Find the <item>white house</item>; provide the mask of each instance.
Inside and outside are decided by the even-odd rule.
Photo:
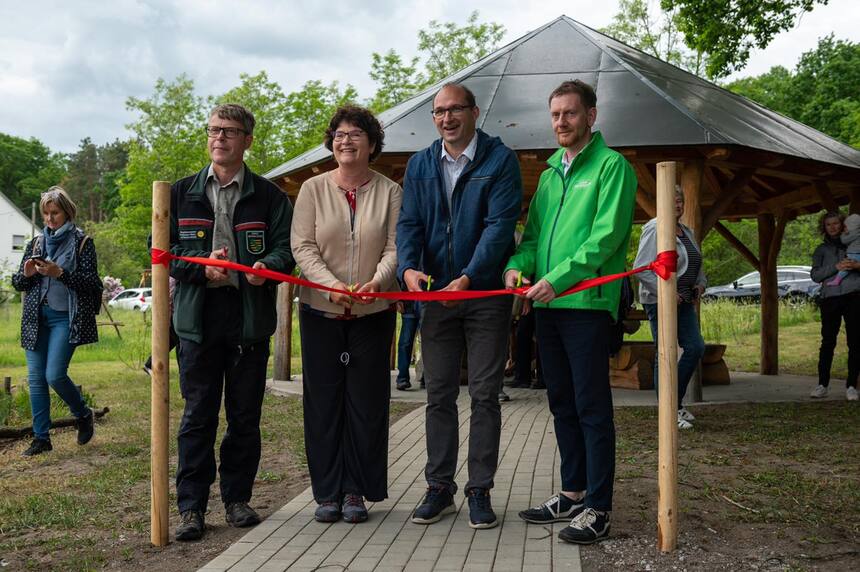
[[[30,218],[23,213],[6,195],[0,192],[0,274],[5,274],[11,271],[15,271],[19,266],[27,243],[33,235],[33,229]],[[37,234],[41,233],[41,228],[38,223],[34,228]]]

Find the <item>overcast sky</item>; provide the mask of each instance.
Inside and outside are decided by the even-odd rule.
[[[432,19],[464,23],[471,10],[480,10],[481,20],[502,23],[507,30],[503,45],[563,14],[594,28],[608,26],[617,8],[617,0],[579,0],[527,2],[520,0],[438,0],[430,3],[405,0],[369,0],[362,2],[307,0],[206,1],[202,0],[114,0],[105,3],[92,0],[23,2],[0,0],[0,21],[4,22],[0,42],[0,132],[40,139],[56,151],[73,151],[84,136],[98,143],[129,136],[124,126],[136,118],[124,108],[127,96],[148,97],[157,78],[172,79],[183,72],[192,77],[200,95],[218,95],[238,84],[239,73],[264,71],[288,93],[311,79],[354,84],[362,97],[371,97],[375,86],[368,76],[372,52],[394,49],[403,55],[416,54],[417,33]],[[834,32],[837,38],[860,42],[860,3],[856,0],[831,0],[828,6],[819,7],[804,17],[795,29],[782,34],[764,51],[756,52],[741,76],[760,74],[777,64],[793,68],[800,54],[815,47],[818,38]]]

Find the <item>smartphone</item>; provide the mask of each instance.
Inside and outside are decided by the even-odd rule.
[[[29,259],[34,261],[39,264],[45,264],[46,260],[43,255],[30,255]]]

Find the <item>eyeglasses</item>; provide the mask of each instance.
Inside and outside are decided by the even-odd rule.
[[[230,139],[238,137],[240,133],[247,134],[248,132],[241,128],[229,127],[208,126],[205,128],[209,138],[218,138],[222,132],[224,134],[225,138]]]
[[[455,116],[459,116],[463,114],[465,110],[470,109],[475,106],[469,105],[454,105],[447,108],[436,108],[431,110],[431,115],[435,118],[440,119],[444,117],[448,112]]]
[[[359,140],[366,132],[360,129],[356,129],[348,132],[342,131],[335,131],[333,135],[333,140],[339,142],[347,138],[351,140]]]

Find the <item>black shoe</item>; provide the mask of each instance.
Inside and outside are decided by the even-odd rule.
[[[505,393],[503,389],[500,389],[498,394],[498,398],[499,402],[506,402],[511,400],[510,396]]]
[[[226,522],[231,526],[240,528],[253,526],[259,524],[261,520],[258,514],[249,506],[247,502],[232,502],[225,505],[226,518]]]
[[[368,512],[364,503],[363,496],[354,494],[348,493],[344,495],[342,509],[343,521],[350,523],[359,523],[368,520]]]
[[[476,529],[482,529],[497,527],[498,521],[491,505],[491,500],[489,490],[480,488],[471,488],[467,493],[469,509],[469,527]]]
[[[397,379],[396,384],[396,389],[401,391],[405,391],[411,388],[411,384],[409,380],[410,379]]]
[[[516,388],[530,388],[531,386],[531,381],[527,380],[515,380],[511,383],[509,387]]]
[[[46,452],[52,451],[52,445],[50,440],[35,438],[31,443],[28,449],[25,450],[22,454],[22,456],[28,457],[37,455]]]
[[[542,380],[537,380],[533,382],[532,382],[530,386],[531,389],[540,390],[545,390],[546,386]]]
[[[78,445],[85,445],[92,439],[94,432],[94,413],[91,408],[87,416],[76,419],[77,433],[77,441]]]
[[[341,508],[339,503],[335,501],[325,501],[320,503],[315,511],[314,517],[316,521],[326,523],[336,522],[340,520],[341,516]]]
[[[558,522],[565,522],[578,515],[584,508],[583,500],[575,501],[560,493],[541,504],[518,513],[519,517],[527,522],[539,524]]]
[[[426,389],[426,384],[423,375],[419,381],[419,384],[421,389]]]
[[[411,521],[418,524],[430,524],[439,521],[443,515],[455,512],[456,510],[453,499],[453,495],[445,487],[431,486],[427,490],[422,504],[417,507],[413,513]]]
[[[559,538],[566,542],[580,544],[591,544],[608,537],[610,526],[609,512],[598,511],[592,508],[586,508],[574,517],[570,525],[563,529],[559,533]]]
[[[203,512],[195,510],[189,510],[181,513],[181,523],[177,526],[175,536],[177,541],[187,541],[196,540],[201,539],[205,531],[205,525]]]

